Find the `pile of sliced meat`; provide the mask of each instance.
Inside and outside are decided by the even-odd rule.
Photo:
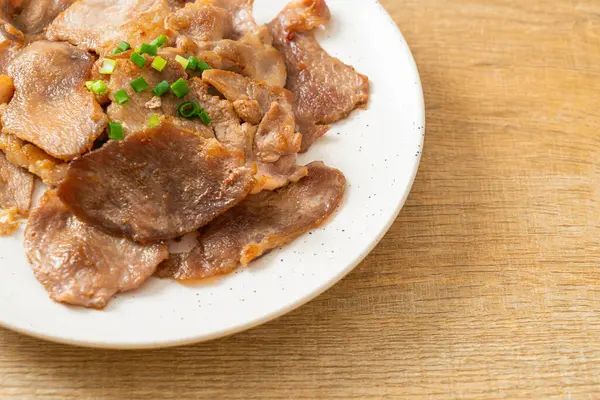
[[[26,219],[25,248],[35,276],[56,301],[91,308],[104,308],[116,293],[133,290],[144,284],[152,276],[182,280],[198,280],[228,273],[320,226],[333,214],[342,199],[347,181],[342,173],[319,162],[299,166],[297,157],[328,131],[330,124],[347,117],[354,109],[368,105],[369,79],[323,50],[312,32],[327,25],[331,14],[324,0],[301,0],[290,4],[268,25],[258,26],[252,15],[252,0],[0,0],[0,234],[10,234]],[[189,253],[169,254],[168,243],[190,233],[197,235],[197,244]],[[35,180],[39,180],[48,188],[37,206],[31,211]]]

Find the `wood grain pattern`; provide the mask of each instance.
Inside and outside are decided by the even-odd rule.
[[[345,399],[374,398],[447,399],[600,399],[600,246],[599,205],[600,115],[600,2],[593,0],[382,0],[405,34],[419,64],[426,95],[428,126],[422,167],[410,199],[397,222],[373,254],[346,279],[312,303],[272,323],[226,339],[184,348],[137,352],[95,351],[48,343],[0,330],[0,399],[182,399],[186,398],[271,399]]]

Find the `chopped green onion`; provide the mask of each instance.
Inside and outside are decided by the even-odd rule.
[[[131,54],[130,59],[130,60],[140,68],[144,68],[147,62],[145,58],[139,54],[135,52]]]
[[[109,122],[109,138],[115,140],[119,140],[124,138],[124,133],[123,128],[121,123],[117,122]]]
[[[168,43],[168,38],[166,35],[162,34],[161,34],[154,40],[149,44],[159,47],[161,47]]]
[[[148,44],[145,43],[140,46],[140,54],[147,54],[151,56],[156,56],[157,54],[158,47],[156,45]]]
[[[198,69],[198,65],[200,61],[199,59],[193,56],[190,56],[188,59],[188,67],[190,70],[194,70]]]
[[[181,78],[180,78],[170,86],[173,92],[177,97],[181,99],[182,98],[190,92],[190,90],[186,82]]]
[[[152,114],[149,119],[149,127],[152,128],[159,126],[161,122],[160,117],[156,114]]]
[[[100,75],[101,74],[111,74],[115,71],[117,64],[118,63],[114,60],[110,59],[104,59],[103,62],[102,66],[99,70]]]
[[[197,68],[201,70],[202,71],[210,70],[213,68],[203,60],[199,62]]]
[[[141,47],[137,47],[134,49],[134,53],[135,52],[139,54],[141,50]]]
[[[116,49],[114,49],[111,53],[111,55],[116,55],[128,50],[131,48],[130,44],[124,41],[120,43],[119,44]]]
[[[92,87],[92,85],[97,81],[86,81],[85,84],[86,88],[91,91]]]
[[[101,95],[105,94],[108,88],[107,87],[104,81],[100,80],[96,80],[91,86],[91,91],[96,94]]]
[[[198,115],[203,123],[206,125],[210,125],[212,122],[211,118],[208,113],[205,109],[202,109]]]
[[[125,89],[121,89],[113,94],[116,102],[120,105],[124,104],[129,101],[130,98]]]
[[[188,59],[185,58],[179,55],[178,54],[175,58],[175,59],[184,69],[185,70],[187,68],[189,63]]]
[[[199,104],[195,102],[185,102],[178,107],[178,111],[179,115],[187,119],[188,119],[192,118],[200,113],[201,109]]]
[[[152,90],[155,95],[159,97],[163,95],[168,92],[170,87],[168,82],[165,80],[156,85]]]
[[[130,82],[131,87],[133,88],[136,93],[140,93],[141,92],[149,87],[149,85],[145,80],[144,78],[140,76],[140,77]]]
[[[155,57],[151,65],[154,69],[160,72],[164,69],[167,64],[167,61],[163,58],[159,56]]]

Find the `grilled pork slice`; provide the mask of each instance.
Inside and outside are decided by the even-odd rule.
[[[31,205],[33,191],[35,182],[33,176],[22,169],[11,164],[6,158],[4,154],[0,150],[0,236],[12,234],[18,228],[19,222],[19,218],[27,216]]]
[[[35,276],[43,285],[55,301],[97,309],[104,308],[114,294],[135,289],[142,285],[155,272],[156,268],[168,255],[168,247],[164,244],[140,245],[127,239],[111,236],[81,221],[63,204],[54,191],[47,191],[43,197],[39,205],[30,215],[25,234],[25,246],[28,259],[33,266]]]
[[[44,29],[62,12],[75,2],[75,0],[19,0],[19,5],[14,11],[12,21],[17,28],[27,35],[35,35],[43,33]]]
[[[0,208],[7,209],[15,207],[20,215],[24,216],[28,215],[31,204],[34,185],[34,177],[26,171],[10,163],[7,159],[3,152],[0,151]]]
[[[318,137],[322,136],[328,129],[327,125],[345,118],[355,109],[368,103],[369,95],[369,82],[367,77],[356,72],[354,68],[329,55],[319,44],[314,35],[313,30],[327,24],[330,19],[330,12],[324,0],[301,0],[290,4],[269,24],[274,40],[274,45],[282,54],[286,63],[288,75],[286,87],[293,93],[295,101],[295,113],[303,138],[302,150],[306,151]]]
[[[52,187],[57,186],[59,182],[63,179],[66,173],[67,163],[50,156],[37,147],[18,138],[12,135],[0,133],[0,150],[4,151],[7,160],[13,164],[27,170],[31,173],[40,177],[45,184]]]
[[[14,79],[15,93],[12,99],[2,114],[3,133],[14,135],[37,146],[53,157],[64,160],[70,160],[89,150],[98,136],[103,133],[108,120],[102,109],[95,99],[93,94],[86,89],[85,84],[89,76],[94,60],[90,54],[69,44],[44,41],[37,41],[26,47],[11,63],[8,69],[8,75]]]
[[[323,163],[313,163],[308,166],[308,176],[300,181],[274,192],[264,192],[248,197],[245,201],[212,222],[201,231],[198,239],[199,243],[189,254],[175,254],[159,266],[157,274],[162,277],[174,278],[180,280],[197,280],[228,273],[240,265],[247,266],[251,261],[272,249],[282,246],[292,241],[302,234],[321,225],[333,212],[341,201],[345,188],[345,179],[340,171],[326,167]]]
[[[58,195],[73,211],[77,217],[104,231],[132,238],[139,243],[145,243],[176,238],[198,229],[243,200],[254,186],[254,168],[243,165],[243,158],[233,154],[216,140],[203,138],[191,132],[179,129],[166,121],[161,126],[131,135],[122,141],[112,141],[100,149],[85,155],[70,164],[65,179],[58,188]]]
[[[216,41],[231,37],[234,31],[232,16],[230,12],[223,8],[205,4],[201,0],[194,3],[189,3],[184,7],[176,11],[168,16],[165,21],[165,26],[180,35],[184,35],[191,40],[197,43],[208,41]]]
[[[178,54],[183,56],[194,55],[205,61],[214,68],[236,72],[260,82],[264,82],[271,86],[283,87],[286,82],[287,74],[284,60],[280,53],[270,44],[265,42],[264,37],[251,33],[238,40],[225,39],[216,41],[201,42],[197,43],[184,34],[176,39],[177,48],[165,48],[160,50],[159,54],[174,56]]]
[[[1,6],[0,8],[0,74],[6,74],[10,63],[22,48],[25,38],[22,32],[17,29],[11,24],[7,20],[3,19]]]
[[[167,0],[80,0],[59,15],[47,29],[47,37],[51,40],[67,41],[84,49],[94,51],[99,54],[105,54],[110,52],[122,41],[127,41],[134,48],[144,43],[149,43],[161,34],[166,34],[170,32],[164,26],[165,17],[171,12],[171,8]]]

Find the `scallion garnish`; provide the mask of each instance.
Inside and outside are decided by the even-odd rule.
[[[116,102],[120,105],[124,104],[129,101],[130,98],[125,89],[121,89],[113,94]]]
[[[213,68],[203,60],[199,62],[197,66],[197,69],[201,70],[202,72],[207,70],[211,70]]]
[[[154,40],[149,44],[159,47],[161,47],[168,43],[168,38],[166,35],[162,34],[161,34]]]
[[[130,82],[130,86],[133,88],[136,93],[140,93],[141,92],[149,87],[149,84],[146,82],[144,78],[140,76],[140,77]]]
[[[156,85],[152,90],[155,95],[159,97],[163,96],[164,94],[168,92],[170,87],[168,82],[165,80]]]
[[[112,51],[111,54],[112,55],[116,55],[128,50],[131,48],[130,44],[124,41],[118,44],[117,47],[117,48]]]
[[[167,64],[167,61],[163,58],[159,56],[155,57],[151,65],[154,69],[160,72],[164,69]]]
[[[185,102],[178,107],[178,111],[179,115],[187,119],[191,119],[192,118],[200,113],[201,109],[199,104],[195,102]]]
[[[109,59],[104,59],[103,62],[102,66],[99,70],[100,75],[101,74],[111,74],[115,71],[117,63],[115,60]]]
[[[205,109],[202,109],[199,113],[198,115],[202,122],[206,125],[210,125],[212,122],[211,118],[208,113]]]
[[[124,133],[123,128],[121,123],[117,122],[109,122],[109,138],[115,140],[120,140],[124,138]]]
[[[94,93],[100,95],[102,95],[106,93],[108,88],[107,87],[104,81],[100,80],[96,80],[91,86],[90,90]]]
[[[200,61],[199,59],[193,56],[189,56],[191,57],[188,57],[188,69],[193,70],[194,70],[198,69],[198,65]]]
[[[160,117],[156,114],[151,114],[149,118],[149,122],[148,126],[151,128],[153,128],[159,126],[161,122]]]
[[[151,56],[156,56],[157,54],[158,47],[156,45],[144,43],[140,46],[140,54],[147,54]]]
[[[175,58],[176,61],[182,66],[184,70],[188,68],[189,63],[188,59],[185,58],[179,55],[178,54]]]
[[[175,82],[171,85],[171,89],[176,96],[181,99],[182,98],[190,92],[190,90],[186,82],[181,78]]]
[[[130,60],[140,68],[144,68],[147,62],[145,58],[139,54],[135,52],[133,52],[130,57]]]
[[[86,88],[91,91],[92,85],[97,81],[86,81],[85,84]]]

